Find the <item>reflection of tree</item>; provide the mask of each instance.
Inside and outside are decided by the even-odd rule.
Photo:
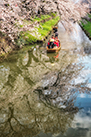
[[[37,48],[36,50],[23,52],[15,62],[14,60],[14,63],[7,62],[8,70],[8,76],[3,79],[2,80],[2,86],[0,94],[0,135],[1,137],[6,136],[10,137],[13,136],[21,137],[25,135],[26,136],[28,135],[32,137],[32,136],[38,134],[42,129],[45,133],[49,132],[54,133],[65,132],[67,128],[67,126],[70,126],[72,121],[74,117],[74,113],[76,113],[78,109],[74,107],[74,101],[76,97],[76,91],[81,88],[80,85],[72,85],[71,80],[77,76],[80,72],[82,68],[80,65],[73,64],[73,62],[75,62],[76,57],[75,53],[74,55],[70,55],[70,53],[65,51],[60,51],[59,54],[59,58],[56,62],[54,59],[54,65],[53,67],[50,61],[50,60],[46,54],[41,54],[41,53]],[[40,93],[35,95],[34,89],[36,89],[36,93]],[[66,111],[69,113],[65,113],[64,108],[63,110],[64,106]],[[41,88],[38,86],[42,85],[42,87]],[[5,71],[1,71],[4,72],[6,75]],[[5,75],[1,75],[2,77]],[[58,109],[58,108],[58,107],[62,109]],[[38,97],[39,94],[39,98]]]
[[[7,60],[8,72],[6,68],[6,70],[8,73],[7,77],[4,79],[2,79],[3,87],[2,85],[0,96],[1,101],[0,104],[0,120],[1,118],[0,122],[0,136],[19,136],[28,135],[32,136],[35,135],[42,130],[45,132],[49,132],[56,133],[61,132],[59,131],[65,132],[66,128],[66,124],[70,126],[70,124],[73,118],[74,113],[70,115],[63,112],[60,113],[60,109],[59,111],[56,107],[51,107],[49,103],[49,105],[43,102],[43,103],[38,100],[38,95],[33,92],[34,88],[37,87],[37,82],[39,87],[42,78],[45,73],[48,80],[48,74],[53,74],[54,72],[57,73],[60,68],[62,69],[73,60],[70,56],[69,58],[69,62],[66,60],[64,64],[65,57],[66,59],[68,55],[64,52],[59,55],[61,59],[56,62],[57,61],[53,61],[55,66],[52,66],[50,60],[46,55],[47,54],[41,54],[41,53],[37,48],[36,50],[23,52],[23,54],[20,54],[18,58],[12,62],[13,58],[9,59],[9,63]],[[2,73],[3,74],[3,72],[6,74],[3,70]],[[4,75],[0,76],[2,76],[1,79]]]
[[[82,64],[74,64],[70,63],[70,65],[69,63],[67,67],[66,65],[66,68],[57,73],[57,75],[55,81],[51,84],[45,85],[47,86],[40,87],[34,90],[35,91],[39,93],[39,97],[43,102],[48,104],[49,105],[55,106],[61,108],[62,110],[69,111],[73,111],[77,112],[78,110],[78,108],[74,106],[74,103],[77,97],[79,91],[81,93],[87,92],[85,93],[90,93],[91,88],[86,87],[86,83],[89,81],[85,81],[84,83],[76,84],[73,83],[73,79],[75,79],[78,75],[79,77],[80,72],[81,72],[83,67]],[[49,73],[47,77],[49,78],[49,74],[50,75]],[[56,75],[54,74],[56,73],[52,74],[52,75]]]
[[[25,135],[30,135],[32,137],[34,135],[35,135],[42,130],[46,133],[48,132],[55,133],[59,133],[60,131],[64,133],[66,131],[67,125],[70,126],[72,119],[73,121],[74,114],[70,114],[62,112],[60,114],[60,110],[54,108],[50,108],[44,105],[37,100],[36,101],[36,97],[34,101],[33,100],[33,99],[30,102],[29,97],[30,96],[24,96],[23,100],[20,100],[20,101],[17,99],[18,102],[13,106],[12,104],[9,104],[9,110],[10,114],[7,120],[0,125],[0,136],[6,136],[10,137],[14,135],[15,136],[21,136],[21,137]],[[32,98],[34,97],[32,96],[37,97],[32,91],[31,96]],[[18,106],[18,103],[21,105],[21,106]],[[23,107],[26,105],[26,108]],[[6,131],[7,128],[7,133]],[[23,110],[24,109],[26,110]]]

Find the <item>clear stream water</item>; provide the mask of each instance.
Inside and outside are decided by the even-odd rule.
[[[19,51],[16,51],[12,54],[2,63],[0,63],[0,137],[91,137],[91,42],[86,36],[79,26],[78,24],[74,24],[74,28],[71,33],[67,33],[60,22],[58,25],[59,37],[61,44],[61,49],[58,53],[54,54],[47,54],[45,47],[46,43],[41,46],[37,43],[31,50],[29,46],[24,48]]]

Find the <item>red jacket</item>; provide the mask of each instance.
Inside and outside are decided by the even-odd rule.
[[[59,42],[56,42],[55,40],[54,45],[55,43],[58,48],[59,46]]]

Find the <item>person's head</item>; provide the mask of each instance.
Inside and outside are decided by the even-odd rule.
[[[55,36],[55,39],[58,39],[58,36]]]
[[[55,33],[55,37],[58,37],[58,33]]]
[[[52,35],[52,38],[54,38],[54,35]]]
[[[58,37],[56,35],[55,40],[56,41],[58,41]]]
[[[53,37],[51,40],[50,38],[50,42],[54,42],[54,41]]]

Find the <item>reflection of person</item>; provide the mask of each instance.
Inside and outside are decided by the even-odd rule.
[[[56,56],[53,57],[57,59],[59,56],[59,52]]]

